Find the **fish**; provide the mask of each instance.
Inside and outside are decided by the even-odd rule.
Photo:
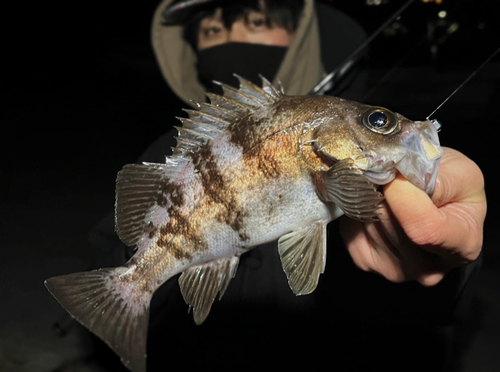
[[[177,274],[182,295],[198,326],[204,322],[216,297],[221,299],[237,269],[240,256],[257,246],[277,240],[282,266],[291,290],[297,295],[307,295],[314,291],[325,268],[327,244],[326,224],[343,215],[364,222],[376,221],[383,197],[380,186],[391,182],[399,173],[427,194],[432,195],[443,150],[440,146],[437,125],[432,121],[413,121],[388,109],[330,96],[289,96],[262,77],[261,87],[237,75],[239,88],[220,83],[222,94],[207,93],[208,102],[195,102],[192,109],[186,109],[187,117],[178,118],[182,124],[178,129],[177,143],[164,163],[127,164],[119,171],[116,181],[115,222],[116,232],[123,243],[135,247],[135,253],[123,266],[57,276],[44,281],[47,289],[74,318],[107,343],[120,357],[125,366],[134,372],[146,372],[146,344],[150,301],[156,289]]]

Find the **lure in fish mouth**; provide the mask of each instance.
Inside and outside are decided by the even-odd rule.
[[[180,272],[179,283],[183,297],[193,313],[196,325],[205,322],[216,296],[221,298],[236,272],[240,256],[254,247],[277,240],[283,269],[293,293],[303,296],[315,290],[326,263],[326,224],[344,214],[361,221],[377,220],[378,205],[384,199],[377,187],[391,181],[399,172],[415,185],[429,194],[433,192],[442,151],[434,124],[430,121],[414,122],[387,109],[327,96],[287,96],[264,79],[261,88],[240,77],[239,89],[222,84],[224,95],[207,94],[211,103],[197,103],[197,110],[186,110],[190,118],[182,118],[176,146],[164,164],[127,164],[118,174],[116,186],[116,230],[123,243],[137,248],[133,257],[122,266],[54,277],[46,281],[47,288],[72,316],[107,343],[121,358],[123,363],[134,372],[144,372],[146,368],[146,344],[150,301],[157,288]]]
[[[434,192],[440,161],[443,155],[443,150],[439,145],[438,130],[439,128],[434,121],[426,121],[422,122],[416,122],[411,129],[401,135],[403,141],[409,153],[398,163],[397,168],[400,173],[413,184],[421,189],[431,196]]]

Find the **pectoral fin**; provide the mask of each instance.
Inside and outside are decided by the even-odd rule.
[[[324,271],[326,260],[326,221],[320,220],[310,225],[282,236],[278,242],[278,248],[283,268],[287,276],[289,284],[293,292],[297,295],[305,295],[313,292],[318,284],[319,277]]]
[[[194,321],[197,325],[201,324],[205,320],[209,313],[214,300],[218,293],[221,299],[230,281],[235,275],[239,260],[239,257],[233,257],[229,259],[222,259],[203,265],[192,267],[184,272],[180,277],[179,281],[181,292],[185,301],[193,310]]]
[[[334,164],[327,171],[317,172],[312,176],[319,196],[325,203],[333,203],[339,207],[344,213],[348,217],[365,222],[374,221],[378,220],[377,209],[379,204],[384,198],[382,194],[377,190],[376,186],[365,177],[362,170],[355,166],[351,159],[345,159]]]

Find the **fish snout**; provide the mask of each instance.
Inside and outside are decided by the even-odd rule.
[[[405,128],[401,136],[403,144],[405,148],[405,155],[397,165],[398,171],[409,181],[414,185],[424,191],[430,196],[433,194],[435,187],[440,161],[443,155],[443,150],[440,145],[438,134],[438,126],[431,121],[425,121],[421,122],[415,122]]]

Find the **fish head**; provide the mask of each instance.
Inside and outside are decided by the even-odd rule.
[[[438,135],[440,124],[436,120],[414,121],[383,107],[372,106],[346,100],[340,100],[331,105],[332,109],[329,116],[316,130],[313,140],[316,152],[331,163],[348,158],[353,159],[356,166],[363,171],[366,178],[374,184],[383,185],[393,180],[399,172],[412,184],[431,195],[434,191],[440,160],[443,154]]]

